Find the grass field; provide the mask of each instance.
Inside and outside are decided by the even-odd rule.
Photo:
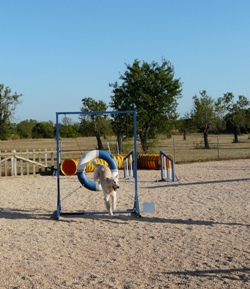
[[[239,136],[239,143],[233,143],[233,135],[209,135],[210,149],[204,149],[203,134],[191,134],[187,136],[187,140],[183,140],[183,135],[175,135],[171,138],[167,138],[162,136],[150,143],[150,153],[156,153],[158,154],[161,149],[165,153],[173,155],[176,163],[225,159],[231,159],[250,158],[250,140],[249,135],[243,135]],[[61,150],[61,159],[70,158],[77,158],[82,156],[82,154],[97,148],[97,143],[95,137],[86,137],[84,138],[75,138],[77,139],[64,138],[60,140]],[[46,149],[49,150],[56,150],[56,143],[55,139],[25,139],[21,140],[14,140],[0,141],[0,151],[9,151],[14,150],[18,151]],[[112,154],[116,155],[117,153],[115,137],[113,137],[103,140],[104,150],[110,150]],[[130,140],[123,143],[123,154],[129,153],[133,148],[133,141]],[[138,141],[137,148],[138,152],[142,153],[140,144]]]

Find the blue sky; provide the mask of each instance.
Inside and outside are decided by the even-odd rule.
[[[0,0],[0,42],[0,83],[10,87],[12,91],[23,95],[22,100],[15,113],[15,123],[27,119],[33,119],[39,121],[55,121],[55,112],[80,111],[82,98],[89,97],[109,103],[112,90],[108,84],[119,80],[119,75],[124,73],[126,69],[125,63],[132,64],[135,59],[148,62],[157,61],[160,65],[162,57],[171,62],[175,70],[175,77],[180,78],[183,83],[182,97],[179,101],[178,112],[182,116],[192,108],[192,97],[205,89],[208,95],[215,99],[230,91],[236,96],[243,94],[250,100],[250,83],[249,79],[250,59],[250,0],[244,0],[53,0]]]

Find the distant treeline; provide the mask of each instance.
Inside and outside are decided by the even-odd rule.
[[[24,120],[17,124],[12,124],[9,132],[8,139],[28,139],[51,138],[55,138],[55,124],[51,121],[44,122],[46,121],[39,122],[35,120],[29,119],[31,120]],[[86,127],[83,127],[80,122],[73,123],[70,118],[65,118],[68,119],[59,124],[60,130],[60,137],[67,138],[73,138],[82,137],[95,136],[95,131],[91,129],[90,125],[86,131]],[[225,127],[221,130],[215,129],[209,133],[234,133],[234,128],[231,122],[228,120]],[[173,133],[184,133],[183,124],[183,119],[177,120],[173,129]],[[239,135],[240,134],[250,133],[250,127],[242,126],[239,131]],[[110,128],[109,135],[115,135],[110,124]],[[197,132],[197,130],[190,128],[192,129],[188,129],[189,132]],[[111,120],[106,120],[107,122],[111,122]]]

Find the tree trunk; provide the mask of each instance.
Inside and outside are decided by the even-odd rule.
[[[205,149],[210,149],[208,138],[208,131],[204,131],[203,136],[204,134],[204,141]]]
[[[234,141],[232,142],[237,143],[239,142],[238,138],[239,132],[239,128],[236,126],[234,126]]]
[[[117,153],[120,154],[122,154],[123,149],[122,144],[122,136],[120,135],[117,136],[118,151]]]
[[[96,137],[98,146],[98,150],[103,150],[104,149],[103,146],[101,138],[99,134],[97,134]]]
[[[145,154],[148,153],[148,149],[149,149],[148,145],[147,136],[142,134],[140,134],[140,138],[142,149]]]
[[[183,140],[186,140],[187,130],[184,129],[183,134]]]

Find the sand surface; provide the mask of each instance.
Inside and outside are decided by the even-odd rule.
[[[106,215],[73,215],[61,216],[57,221],[54,214],[57,204],[57,178],[53,176],[29,176],[0,178],[0,236],[1,254],[0,289],[94,288],[119,288],[123,289],[146,288],[207,288],[211,289],[236,288],[250,288],[250,160],[235,160],[175,165],[177,182],[156,182],[160,177],[160,171],[147,170],[138,170],[138,188],[141,213],[141,218],[127,214],[110,216]],[[91,192],[82,187],[76,176],[60,178],[62,208],[63,212],[80,211],[104,210],[102,192]],[[123,179],[123,171],[119,171],[120,177],[120,188],[118,192],[117,210],[133,209],[134,197],[134,181]],[[155,208],[154,213],[143,213],[143,202],[154,202]]]

